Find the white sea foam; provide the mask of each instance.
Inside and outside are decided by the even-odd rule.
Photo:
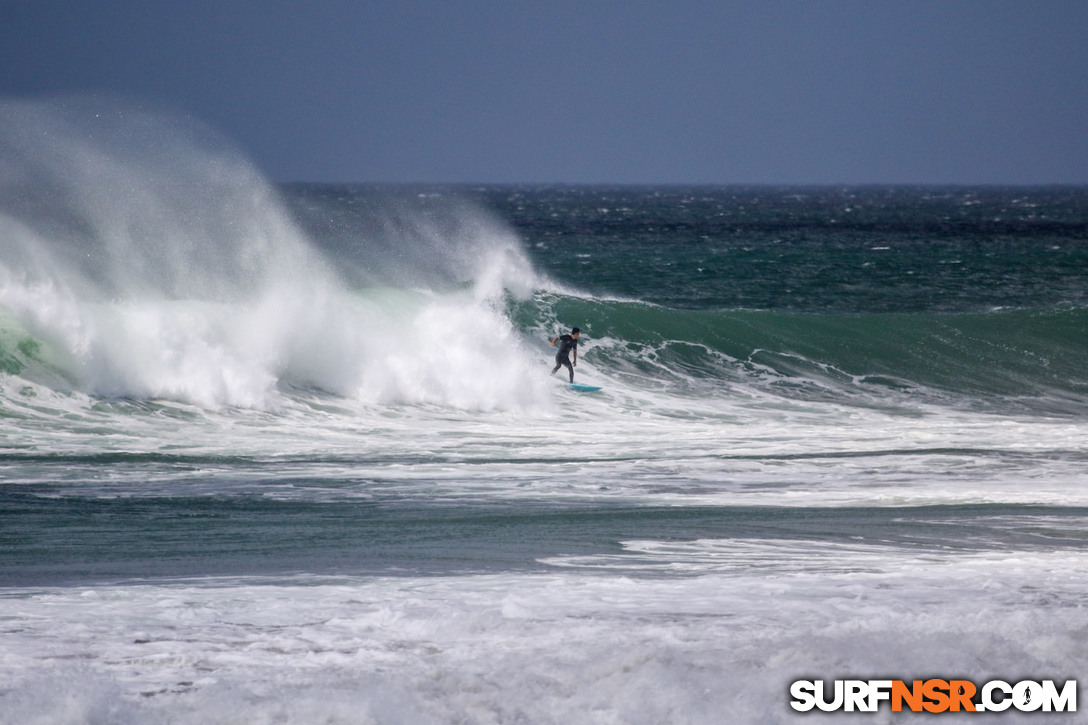
[[[206,130],[142,114],[97,128],[81,113],[6,103],[0,113],[19,143],[0,147],[0,191],[38,185],[42,199],[0,197],[0,322],[5,366],[22,369],[0,375],[3,488],[35,540],[57,541],[48,506],[64,498],[160,505],[184,542],[189,505],[211,512],[224,540],[247,535],[246,521],[231,518],[248,505],[335,511],[346,501],[408,506],[439,528],[448,503],[530,518],[537,511],[707,511],[761,507],[806,516],[879,507],[886,520],[900,507],[958,505],[958,514],[915,512],[896,545],[869,531],[864,545],[839,528],[834,541],[795,540],[771,523],[757,533],[663,534],[634,522],[612,540],[584,528],[575,537],[596,553],[548,553],[531,573],[504,570],[502,551],[462,562],[476,573],[457,576],[239,578],[100,583],[111,560],[80,580],[79,564],[24,546],[4,575],[48,578],[58,564],[81,584],[0,591],[0,722],[564,722],[786,722],[788,681],[800,677],[1072,677],[1085,669],[1083,518],[1067,511],[1049,518],[1040,507],[1088,506],[1084,417],[998,414],[901,395],[865,397],[863,381],[804,358],[790,379],[758,358],[734,359],[704,344],[695,356],[668,352],[703,344],[649,333],[640,342],[594,335],[590,319],[579,353],[578,380],[604,385],[600,393],[580,395],[548,376],[562,303],[589,310],[590,296],[555,300],[558,285],[539,279],[510,232],[470,206],[438,221],[392,215],[379,240],[355,240],[338,255],[312,245],[256,172]],[[173,574],[170,556],[132,513],[130,537],[146,548],[133,558]],[[534,294],[545,301],[530,322],[512,322],[509,299]],[[230,563],[250,572],[268,562],[239,552]],[[88,557],[77,537],[67,551]]]
[[[516,239],[481,211],[460,206],[456,222],[435,229],[420,221],[391,239],[374,240],[379,256],[366,257],[367,240],[357,240],[353,258],[330,260],[297,227],[261,175],[206,128],[131,109],[77,100],[50,104],[4,103],[0,110],[6,134],[0,158],[15,180],[0,198],[0,307],[47,348],[46,366],[62,369],[73,388],[96,395],[184,401],[206,406],[274,407],[279,384],[301,385],[369,401],[437,404],[469,409],[522,408],[543,397],[500,305],[506,293],[527,295],[536,278]],[[445,269],[444,280],[465,285],[413,293],[400,268],[398,290],[382,288],[383,274],[407,248],[426,257],[426,270]],[[45,205],[28,202],[38,195],[49,198]],[[369,267],[368,280],[360,280],[361,267]],[[347,278],[335,266],[352,266]]]
[[[693,577],[643,579],[570,573],[296,583],[207,582],[8,592],[0,601],[4,723],[109,721],[114,722],[454,722],[720,722],[724,714],[739,724],[801,721],[787,706],[788,683],[797,678],[858,676],[1002,678],[1075,677],[1088,663],[1082,611],[1088,563],[1083,553],[910,554],[893,548],[783,545],[754,541],[692,549],[691,560],[730,559],[735,566]],[[667,544],[638,548],[675,559]]]

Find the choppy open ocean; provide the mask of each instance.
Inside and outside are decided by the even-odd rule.
[[[87,104],[4,103],[0,108],[0,722],[14,723],[776,723],[808,720],[790,707],[790,683],[799,679],[1078,679],[1088,674],[1088,188],[834,188],[271,185],[236,151],[202,127],[141,112],[105,112]],[[568,390],[548,341],[576,325],[582,329],[575,380],[604,388],[593,394]],[[1066,722],[1078,716],[1008,711],[994,721]],[[846,722],[900,722],[886,705],[876,714],[841,713]],[[942,722],[987,722],[987,716],[946,714]]]

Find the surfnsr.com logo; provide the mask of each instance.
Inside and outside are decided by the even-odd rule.
[[[900,680],[836,680],[829,686],[822,680],[797,680],[790,686],[791,708],[804,713],[816,709],[821,711],[874,712],[887,702],[893,712],[904,711],[937,713],[950,712],[1003,712],[1011,708],[1022,712],[1075,712],[1077,708],[1077,682],[1071,679],[1060,686],[1052,680],[1033,681],[1027,680],[1012,684],[997,679],[979,686],[967,679],[930,679],[907,682]]]

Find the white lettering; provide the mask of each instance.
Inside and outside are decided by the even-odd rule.
[[[1012,704],[1012,699],[1013,687],[1006,682],[998,680],[988,682],[982,689],[981,696],[985,711],[990,711],[1001,712],[1007,710]],[[993,695],[994,691],[1000,691],[1003,696],[1001,700],[995,701]]]
[[[1042,684],[1044,704],[1043,709],[1047,712],[1055,711],[1062,712],[1077,712],[1077,684],[1075,680],[1066,681],[1060,694],[1052,680],[1044,680]]]
[[[1037,683],[1030,681],[1020,681],[1013,689],[1012,700],[1017,709],[1023,712],[1031,712],[1039,709],[1043,705],[1042,696],[1042,687]]]
[[[843,681],[837,679],[834,683],[834,699],[830,702],[826,701],[824,690],[824,681],[817,682],[817,687],[816,704],[819,709],[826,712],[832,712],[842,707],[844,700],[844,692]]]
[[[869,680],[870,689],[868,703],[868,711],[873,712],[877,711],[881,701],[890,700],[891,696],[891,690],[893,686],[893,681],[889,680]]]
[[[815,684],[811,681],[798,680],[791,685],[790,692],[793,699],[790,704],[793,709],[802,712],[808,712],[816,705],[815,688]]]
[[[924,682],[915,680],[911,686],[900,680],[853,680],[797,680],[790,685],[791,707],[798,712],[807,712],[817,708],[822,711],[877,712],[883,702],[889,702],[896,713],[905,706],[917,712],[924,710],[932,712],[956,711],[1003,712],[1013,707],[1022,712],[1077,712],[1078,681],[1070,680],[1060,684],[1052,680],[1033,681],[1024,679],[1014,685],[1002,680],[992,680],[983,685],[974,699],[970,697],[976,686],[968,680],[949,680],[931,679]]]
[[[845,709],[847,712],[860,711],[871,711],[868,707],[868,696],[869,686],[866,681],[858,680],[849,680],[844,682],[844,689]]]

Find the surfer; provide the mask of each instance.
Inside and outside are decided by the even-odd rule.
[[[574,379],[574,372],[573,367],[577,365],[577,346],[580,335],[580,329],[574,326],[570,334],[564,334],[556,338],[551,341],[551,346],[555,346],[558,341],[560,344],[559,349],[556,355],[556,363],[555,367],[552,371],[552,375],[559,370],[561,366],[566,366],[569,372],[570,382],[573,383]],[[574,357],[572,362],[568,356],[572,350]]]

